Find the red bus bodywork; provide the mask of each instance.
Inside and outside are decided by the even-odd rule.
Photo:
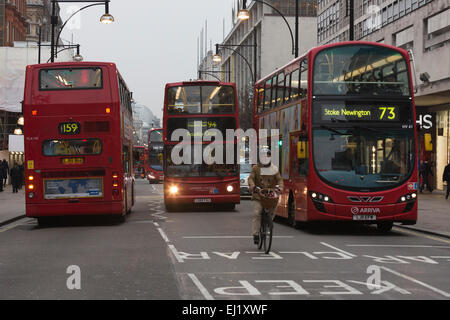
[[[418,211],[417,196],[418,177],[417,168],[417,138],[412,77],[408,52],[402,49],[378,43],[355,41],[330,44],[314,48],[271,74],[258,81],[255,87],[255,95],[254,128],[263,129],[274,128],[272,118],[277,120],[283,147],[280,171],[284,179],[285,188],[276,212],[278,216],[286,217],[292,226],[296,226],[298,222],[313,221],[349,221],[358,220],[370,224],[378,224],[378,227],[390,229],[393,222],[400,222],[404,224],[416,224]],[[360,46],[373,46],[373,48],[386,48],[401,54],[406,64],[407,81],[409,86],[408,96],[396,100],[388,95],[383,97],[383,101],[398,101],[410,107],[410,112],[406,122],[411,135],[410,171],[402,183],[379,190],[370,190],[343,188],[336,183],[332,184],[319,175],[324,173],[316,168],[314,149],[314,129],[328,130],[331,141],[343,131],[338,120],[320,125],[313,123],[313,114],[323,112],[314,109],[314,105],[325,101],[339,104],[341,102],[354,100],[363,105],[381,98],[364,96],[341,96],[323,97],[313,93],[314,62],[318,54],[324,50],[355,45]],[[289,102],[270,108],[274,103],[273,99],[267,111],[261,102],[264,97],[264,90],[270,89],[269,80],[277,81],[277,75],[284,74],[287,83],[294,75],[303,66],[308,69],[298,81],[305,91],[299,90],[299,95],[281,98]],[[300,159],[305,159],[306,174],[300,174]],[[373,127],[370,122],[359,122],[355,124],[369,129]],[[324,148],[319,152],[328,153],[333,152],[328,148]],[[364,70],[371,70],[366,65]],[[365,177],[361,174],[361,181]],[[372,131],[377,131],[375,126]]]
[[[182,177],[173,177],[168,172],[168,158],[170,154],[170,147],[175,146],[178,142],[171,142],[168,135],[169,123],[172,119],[189,119],[193,120],[200,117],[205,121],[222,118],[233,119],[234,125],[226,128],[229,129],[237,129],[239,125],[239,109],[235,84],[222,82],[210,81],[192,81],[190,82],[183,82],[166,84],[165,91],[165,97],[163,119],[164,157],[164,198],[166,209],[170,211],[176,205],[213,204],[223,205],[233,208],[240,203],[240,193],[239,170],[230,175],[220,176]],[[213,113],[191,114],[180,114],[172,115],[168,113],[168,90],[173,87],[181,87],[183,86],[189,87],[208,86],[224,86],[233,88],[233,95],[234,111],[231,113]],[[224,144],[228,143],[236,145],[236,140],[231,141],[223,141]],[[170,192],[175,186],[179,190],[175,193]],[[208,143],[202,141],[202,148]],[[194,153],[194,144],[191,144]]]
[[[163,165],[163,147],[164,145],[162,137],[163,135],[163,128],[153,128],[149,130],[148,141],[148,152],[147,175],[147,179],[150,183],[157,182],[161,182],[164,180]],[[152,139],[152,136],[159,136],[162,138],[157,140]]]
[[[92,62],[62,62],[58,63],[31,65],[27,66],[26,71],[23,111],[25,123],[24,138],[25,142],[26,212],[27,217],[37,217],[71,215],[87,215],[94,214],[123,216],[130,211],[134,201],[134,180],[132,176],[132,151],[133,129],[131,102],[131,96],[114,63]],[[69,84],[63,77],[65,72],[78,72],[82,76],[76,81],[88,82],[87,73],[92,69],[101,74],[101,86],[94,88],[63,88]],[[60,87],[42,90],[40,72],[47,73],[52,81],[60,81]],[[92,150],[87,149],[89,141],[93,141]],[[56,77],[51,78],[55,73],[60,73]]]

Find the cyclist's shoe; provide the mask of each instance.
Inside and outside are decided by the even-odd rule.
[[[257,245],[259,244],[259,236],[258,235],[254,235],[253,238],[254,244]]]

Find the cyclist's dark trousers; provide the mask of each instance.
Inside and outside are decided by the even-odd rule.
[[[252,200],[253,205],[254,209],[253,219],[252,230],[252,235],[258,235],[260,229],[261,223],[262,209],[263,209],[259,200]],[[274,217],[274,210],[271,210],[271,214],[272,220]]]

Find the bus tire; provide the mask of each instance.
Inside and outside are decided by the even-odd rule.
[[[40,227],[44,227],[50,225],[51,219],[50,217],[39,217],[37,218],[37,222],[39,226]]]
[[[121,224],[125,222],[126,218],[126,216],[121,214],[120,215],[116,215],[112,216],[112,220],[114,224]]]
[[[393,226],[393,222],[391,221],[384,221],[386,222],[381,222],[377,223],[377,228],[380,232],[385,233],[387,233],[391,231]]]

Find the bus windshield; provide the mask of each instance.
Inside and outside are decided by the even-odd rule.
[[[163,134],[162,129],[160,130],[152,130],[150,133],[149,141],[150,143],[155,142],[163,142]]]
[[[181,114],[231,114],[235,112],[235,94],[233,86],[224,86],[204,85],[200,86],[190,85],[188,86],[179,86],[167,88],[167,107],[168,113],[172,115]]]
[[[102,72],[101,68],[68,68],[66,69],[43,69],[39,71],[39,86],[40,90],[56,90],[79,89],[98,89],[102,88]]]
[[[360,45],[345,45],[322,50],[316,56],[314,64],[313,79],[314,84],[313,91],[313,95],[378,95],[401,96],[410,96],[411,92],[409,86],[408,68],[405,60],[401,53],[392,49],[380,46]]]
[[[349,189],[357,189],[361,191],[365,189],[385,189],[404,182],[410,175],[414,166],[414,139],[412,130],[385,128],[367,128],[356,126],[349,128],[333,128],[322,126],[322,129],[313,129],[313,142],[314,164],[317,172],[320,177],[333,185]]]

